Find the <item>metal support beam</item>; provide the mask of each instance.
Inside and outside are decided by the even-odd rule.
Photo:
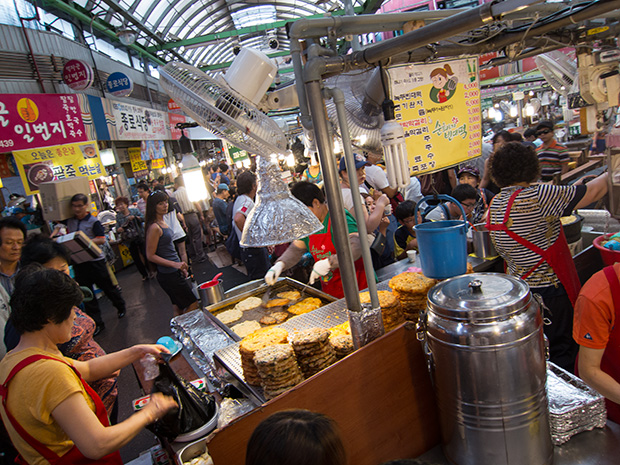
[[[92,24],[93,28],[96,29],[108,37],[120,43],[116,33],[107,26],[89,16],[73,7],[59,0],[44,0],[43,3],[59,10],[63,12],[71,15],[80,21],[88,25]],[[153,62],[162,65],[166,64],[162,60],[155,56],[139,45],[133,44],[126,46],[139,54],[147,58]]]
[[[282,20],[271,23],[226,31],[200,36],[173,42],[169,42],[160,46],[149,47],[146,49],[152,52],[176,48],[188,45],[204,44],[232,37],[238,37],[247,34],[275,29],[284,27],[297,20]],[[307,16],[305,19],[325,18],[325,14]],[[332,16],[339,16],[345,14],[344,10],[339,10],[331,13]],[[355,7],[355,13],[362,13],[362,7]]]

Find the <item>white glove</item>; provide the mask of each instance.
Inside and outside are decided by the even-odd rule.
[[[275,284],[281,273],[284,269],[284,264],[282,261],[278,261],[269,269],[264,278],[267,285],[271,285]]]
[[[328,274],[331,269],[330,262],[329,264],[329,259],[318,260],[314,265],[310,277],[309,284],[313,284],[316,280]]]

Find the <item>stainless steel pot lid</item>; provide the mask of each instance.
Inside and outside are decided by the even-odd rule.
[[[475,273],[454,277],[441,282],[433,287],[428,294],[428,306],[430,312],[453,319],[478,320],[502,318],[522,309],[528,304],[531,298],[529,287],[523,280],[501,273]]]

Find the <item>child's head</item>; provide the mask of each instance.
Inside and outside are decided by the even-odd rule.
[[[420,213],[418,211],[418,218],[416,222],[414,219],[416,203],[410,200],[407,200],[402,202],[395,208],[393,213],[395,217],[399,223],[405,226],[412,231],[416,223],[420,223],[422,222]]]

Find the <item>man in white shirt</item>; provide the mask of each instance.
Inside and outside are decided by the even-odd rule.
[[[233,220],[232,224],[238,241],[240,241],[247,216],[248,216],[254,206],[254,200],[257,189],[257,182],[256,177],[251,171],[245,171],[237,177],[237,190],[238,196],[235,201],[232,214]],[[258,279],[263,277],[267,272],[271,266],[267,250],[263,247],[245,247],[241,246],[240,251],[241,259],[246,267],[249,279]]]

